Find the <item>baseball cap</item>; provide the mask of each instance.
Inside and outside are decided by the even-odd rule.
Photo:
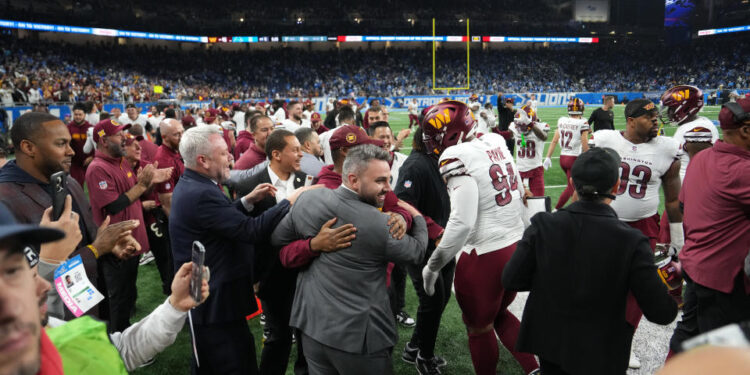
[[[120,124],[117,120],[113,119],[106,119],[96,124],[93,131],[93,137],[95,142],[99,142],[100,137],[106,136],[110,136],[116,134],[121,131],[129,129],[131,126],[131,124]]]
[[[658,108],[656,106],[651,100],[639,98],[631,101],[626,105],[624,112],[626,118],[636,118],[644,115],[658,112]]]
[[[620,156],[611,148],[603,147],[592,147],[587,151],[578,156],[571,169],[571,176],[576,190],[581,197],[593,197],[600,196],[615,199],[610,193],[619,176],[619,169],[621,162]]]
[[[125,136],[125,144],[128,145],[132,144],[135,141],[140,141],[144,139],[144,137],[140,135],[136,136],[133,135],[129,133],[125,133],[124,138]]]
[[[203,119],[205,123],[211,123],[214,121],[217,116],[219,112],[215,109],[214,108],[210,108],[205,112],[204,117],[204,119]]]
[[[311,121],[312,123],[316,123],[321,121],[321,115],[318,113],[316,112],[311,115]]]
[[[735,102],[728,102],[723,105],[718,117],[721,129],[736,129],[748,124],[750,124],[750,98],[743,98],[738,100]]]
[[[505,103],[514,103],[514,99],[512,98],[506,98],[505,101]]]
[[[338,128],[334,131],[329,140],[330,147],[332,150],[344,147],[352,147],[363,144],[372,144],[382,148],[383,142],[379,140],[369,138],[363,129],[357,126],[351,125],[347,125]]]
[[[130,108],[137,108],[135,104],[131,103],[127,104],[125,108],[127,109]]]
[[[4,243],[15,242],[20,245],[37,244],[55,241],[62,239],[65,235],[62,231],[56,229],[41,227],[37,225],[21,224],[17,223],[14,217],[5,205],[0,203],[0,242]],[[23,247],[15,246],[11,246],[11,250],[23,250]]]

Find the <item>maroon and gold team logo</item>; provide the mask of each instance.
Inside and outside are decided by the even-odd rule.
[[[348,133],[346,136],[346,141],[351,144],[356,143],[357,139],[357,135],[353,133]]]
[[[119,122],[115,121],[117,120],[112,119],[111,122],[111,124],[115,126],[119,126],[120,125]]]

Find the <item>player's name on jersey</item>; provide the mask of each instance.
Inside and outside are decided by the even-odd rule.
[[[568,123],[562,122],[558,124],[558,129],[567,130],[579,130],[581,126],[581,123]]]
[[[505,156],[503,154],[502,149],[503,148],[499,147],[491,150],[487,150],[486,152],[491,161],[496,162],[498,162],[506,160]]]
[[[630,156],[624,155],[626,156],[622,156],[621,160],[624,162],[626,161],[640,164],[645,165],[653,166],[653,162],[649,160],[643,159],[636,157]]]

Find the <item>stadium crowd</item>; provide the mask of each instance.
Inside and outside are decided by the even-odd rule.
[[[0,99],[4,106],[43,102],[139,102],[163,99],[229,99],[363,95],[388,96],[433,94],[428,50],[408,49],[311,51],[289,48],[260,51],[227,52],[215,49],[182,51],[153,47],[110,45],[74,45],[36,40],[4,38],[1,45],[0,82]],[[500,50],[483,51],[472,48],[471,67],[471,92],[495,92],[518,93],[533,92],[662,91],[678,83],[686,83],[705,88],[715,88],[721,85],[731,90],[750,86],[748,62],[743,57],[750,46],[746,38],[694,41],[689,48],[677,47],[665,51],[662,45],[641,43]],[[438,52],[437,85],[461,86],[465,84],[465,51],[445,49]],[[163,86],[163,92],[155,93],[154,86]]]

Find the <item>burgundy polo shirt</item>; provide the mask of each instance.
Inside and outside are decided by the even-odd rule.
[[[145,193],[141,195],[140,199],[141,203],[145,201],[152,200],[159,204],[158,195],[155,191],[155,189],[151,188]],[[150,212],[143,209],[144,223],[148,226],[156,222],[154,215]],[[132,169],[135,171],[152,163],[146,160],[143,153],[141,159]],[[137,184],[137,172],[132,174],[132,179],[135,184]]]
[[[160,194],[172,193],[179,179],[184,171],[184,164],[181,155],[164,144],[158,147],[154,161],[158,161],[158,169],[172,167],[174,167],[171,178],[166,181],[155,186],[155,191]]]
[[[250,146],[254,143],[254,139],[251,133],[247,131],[240,131],[237,138],[233,156],[235,160],[239,160],[242,154],[246,152]]]
[[[108,214],[104,207],[117,200],[119,196],[132,188],[136,184],[135,173],[124,158],[113,158],[104,154],[100,151],[96,151],[93,161],[89,164],[86,174],[86,183],[88,187],[90,202],[94,220],[97,225],[101,225]],[[138,254],[149,251],[149,247],[144,220],[141,201],[137,200],[118,213],[110,216],[110,223],[112,224],[128,220],[138,220],[141,224],[133,230],[133,236],[141,246],[141,250]]]
[[[149,140],[144,138],[144,139],[138,142],[141,147],[142,151],[142,160],[148,162],[149,164],[154,162],[159,146],[158,146]]]
[[[255,166],[266,160],[266,155],[264,151],[259,149],[255,143],[253,142],[247,150],[242,155],[235,164],[234,169],[237,170],[243,170],[250,169]]]
[[[93,155],[92,153],[84,153],[83,148],[87,140],[87,130],[93,126],[85,121],[79,125],[72,121],[66,125],[71,136],[70,146],[76,154],[72,158],[72,163],[70,173],[81,185],[83,185],[86,171],[84,164],[85,159]]]
[[[700,152],[690,160],[679,198],[684,205],[683,223],[685,230],[685,244],[679,256],[683,268],[694,281],[700,285],[729,294],[733,289],[736,277],[743,269],[744,260],[750,250],[750,169],[750,151],[719,140],[713,147]],[[750,295],[750,280],[745,276],[745,289]]]

